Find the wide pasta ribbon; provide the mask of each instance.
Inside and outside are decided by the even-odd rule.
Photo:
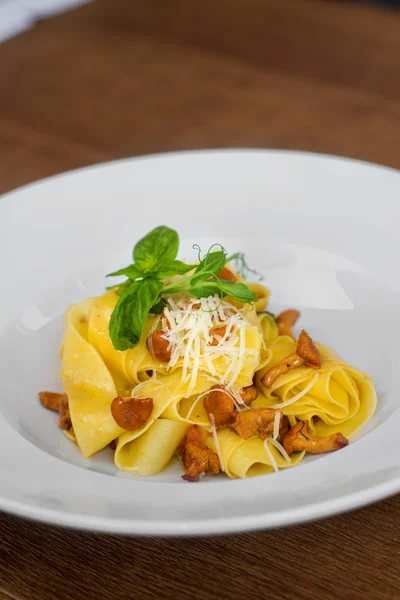
[[[243,439],[230,429],[222,429],[217,433],[220,452],[224,467],[224,472],[231,478],[243,478],[266,474],[270,473],[274,471],[273,460],[279,469],[289,468],[299,463],[304,456],[304,452],[293,454],[288,462],[272,444],[268,444],[269,452],[267,452],[264,445],[264,441],[259,438]],[[209,438],[208,444],[213,451],[217,452],[216,444],[212,438]]]
[[[61,375],[64,389],[68,397],[70,414],[76,441],[83,455],[88,457],[106,446],[123,432],[112,417],[110,409],[111,402],[118,394],[113,377],[98,353],[88,341],[88,320],[93,308],[94,300],[87,300],[69,308],[65,315],[65,328],[61,351],[62,362]]]
[[[278,377],[270,389],[265,388],[261,382],[263,375],[278,362],[296,351],[296,343],[288,336],[280,336],[270,345],[271,359],[256,375],[256,382],[261,394],[252,406],[272,406],[281,408],[283,414],[288,415],[292,425],[298,420],[309,420],[311,435],[327,436],[340,431],[345,437],[351,437],[371,418],[376,406],[376,393],[371,378],[362,372],[348,365],[329,347],[317,343],[322,359],[322,367],[318,371],[308,367],[300,367]]]
[[[147,337],[154,323],[155,317],[149,317],[145,325],[142,337],[138,345],[131,349],[123,352],[116,350],[113,346],[109,334],[108,328],[111,315],[118,300],[117,294],[111,290],[103,295],[93,299],[93,308],[91,312],[88,327],[88,338],[90,342],[100,354],[109,368],[116,372],[127,382],[134,385],[150,378],[149,372],[157,371],[158,374],[167,375],[167,364],[153,359],[147,349],[146,344]]]

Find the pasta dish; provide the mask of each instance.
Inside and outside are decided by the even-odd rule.
[[[108,446],[113,453],[116,467],[138,476],[154,476],[176,460],[180,461],[184,480],[194,482],[204,477],[224,473],[230,478],[242,478],[265,474],[297,465],[307,453],[324,453],[344,448],[352,436],[371,418],[376,406],[376,395],[373,383],[369,376],[347,364],[329,347],[312,339],[312,324],[297,335],[294,327],[300,315],[297,310],[287,309],[276,315],[267,310],[270,292],[261,282],[246,282],[256,274],[247,265],[242,254],[228,255],[223,247],[215,245],[191,265],[178,259],[179,237],[174,230],[161,225],[135,244],[132,264],[113,273],[109,277],[125,277],[124,281],[109,288],[103,295],[73,305],[65,312],[61,356],[61,377],[64,393],[41,391],[39,397],[43,406],[58,412],[60,428],[86,459]]]

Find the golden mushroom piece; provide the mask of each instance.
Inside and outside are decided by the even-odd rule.
[[[266,388],[270,388],[277,379],[282,375],[300,366],[307,366],[318,370],[322,364],[322,360],[319,352],[312,339],[304,329],[300,335],[295,353],[283,359],[276,364],[262,377],[261,382]]]
[[[293,452],[300,452],[304,451],[315,454],[320,453],[325,453],[335,451],[348,445],[348,440],[340,432],[326,437],[317,437],[311,436],[308,430],[308,421],[299,421],[285,436],[283,440],[283,445],[286,451],[289,455]]]

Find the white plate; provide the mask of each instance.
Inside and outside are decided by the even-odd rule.
[[[399,264],[400,174],[392,170],[346,159],[288,152],[241,150],[192,152],[126,160],[61,175],[5,195],[0,202],[0,262],[2,281],[0,320],[0,508],[24,516],[63,525],[112,532],[159,535],[221,533],[279,526],[329,515],[381,499],[400,490],[400,465],[398,442],[400,371],[399,317],[400,291]],[[206,248],[213,242],[223,243],[229,251],[245,250],[250,264],[262,271],[273,292],[274,305],[299,307],[313,337],[332,346],[347,360],[374,377],[380,399],[376,415],[347,448],[333,454],[320,456],[281,473],[233,482],[223,477],[203,479],[198,485],[182,482],[179,469],[170,469],[156,478],[138,479],[115,470],[108,449],[92,460],[85,460],[56,427],[56,416],[40,407],[36,393],[42,389],[60,389],[58,351],[62,330],[62,312],[70,303],[103,291],[105,273],[127,263],[134,242],[154,226],[164,223],[180,231],[184,256],[189,254],[194,241]]]

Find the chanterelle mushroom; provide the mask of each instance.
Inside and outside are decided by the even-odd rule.
[[[57,393],[47,391],[39,392],[39,396],[40,402],[42,406],[50,410],[59,411],[60,402],[67,396],[65,394]]]
[[[292,328],[295,324],[300,316],[300,312],[294,309],[289,309],[280,313],[276,318],[278,326],[278,331],[279,335],[286,335],[292,337],[294,340],[294,334],[293,336]]]
[[[69,409],[68,395],[64,394],[57,393],[46,391],[42,391],[44,392],[39,392],[39,398],[42,406],[50,410],[57,411],[59,415],[58,427],[63,430],[68,430],[72,429],[72,424]]]
[[[236,414],[235,419],[231,426],[240,437],[247,439],[254,436],[258,436],[264,439],[268,437],[273,432],[276,409],[268,408],[256,408],[244,411]],[[281,424],[282,415],[279,419]]]
[[[127,398],[115,397],[111,404],[111,412],[114,419],[118,425],[122,428],[130,431],[134,431],[141,428],[148,421],[153,409],[153,402],[152,398]]]
[[[256,386],[253,385],[242,388],[239,393],[239,394],[242,400],[246,405],[250,404],[255,400],[257,399],[259,392]]]
[[[214,385],[210,390],[208,394],[204,397],[203,404],[208,417],[211,422],[210,415],[212,415],[214,419],[214,423],[217,428],[226,426],[232,421],[234,410],[234,403],[230,395],[225,390],[224,386],[220,385]]]
[[[163,362],[169,362],[171,355],[171,349],[169,345],[169,341],[164,337],[165,331],[161,329],[156,330],[148,336],[146,343],[147,348],[152,357],[156,360]]]
[[[348,440],[340,432],[326,437],[315,437],[311,436],[308,430],[308,421],[299,421],[285,436],[283,440],[283,445],[286,451],[289,455],[293,452],[300,451],[304,451],[315,454],[320,453],[324,453],[334,451],[342,448],[348,445]]]
[[[187,443],[184,448],[182,457],[185,469],[185,473],[182,477],[184,480],[192,482],[198,481],[203,475],[217,475],[220,471],[220,462],[217,454],[213,452],[210,448],[196,441],[192,441]]]
[[[261,381],[265,387],[270,388],[276,380],[277,378],[295,368],[302,366],[307,366],[318,370],[322,364],[322,360],[318,350],[315,345],[312,339],[304,329],[300,335],[297,345],[296,352],[280,361],[276,364],[262,377]]]

